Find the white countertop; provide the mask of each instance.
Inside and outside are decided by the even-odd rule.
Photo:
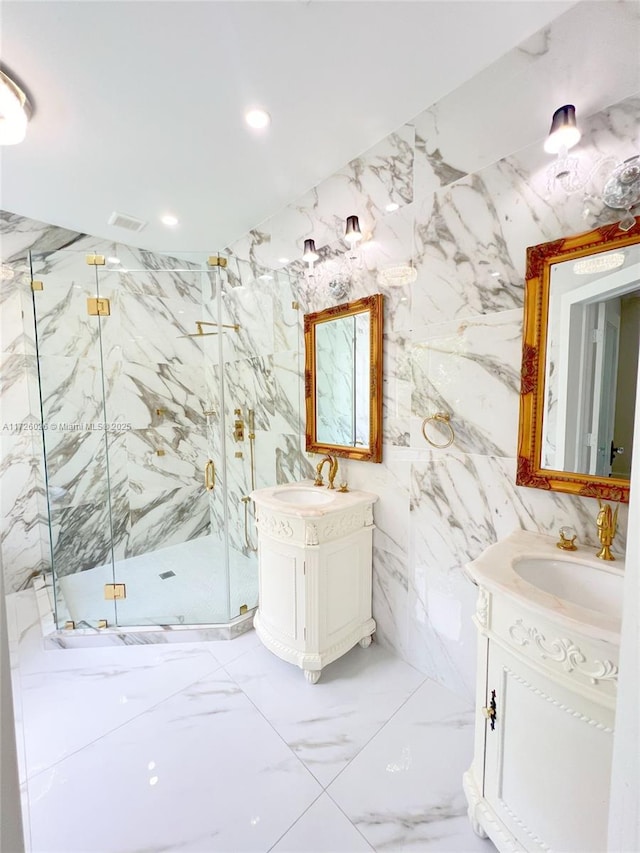
[[[514,561],[524,558],[544,558],[583,564],[585,572],[595,571],[608,573],[619,577],[622,585],[624,576],[624,560],[618,559],[614,562],[603,561],[595,557],[595,548],[583,546],[574,551],[564,551],[555,547],[558,538],[528,531],[518,530],[488,548],[475,560],[466,565],[466,572],[473,582],[491,592],[505,594],[531,610],[565,623],[566,627],[576,629],[595,638],[618,644],[621,627],[621,618],[592,610],[545,591],[522,579],[513,568]],[[615,544],[612,549],[615,553]]]
[[[353,489],[343,493],[336,488],[330,491],[327,486],[315,487],[313,479],[288,484],[260,489],[251,492],[250,496],[257,504],[286,515],[307,518],[320,518],[334,512],[350,509],[362,504],[373,504],[379,499],[377,494]],[[316,489],[323,494],[332,497],[329,502],[318,505],[301,505],[291,504],[278,499],[276,495],[286,490],[294,489]]]

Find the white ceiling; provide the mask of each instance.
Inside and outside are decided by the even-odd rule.
[[[338,169],[569,8],[576,1],[529,2],[525,0],[388,0],[256,2],[78,0],[74,2],[1,0],[0,55],[3,67],[16,75],[31,95],[35,109],[25,143],[0,150],[1,208],[39,220],[158,251],[212,251],[224,247]],[[243,124],[243,111],[250,104],[264,104],[274,119],[268,132],[257,135]],[[149,221],[142,233],[134,234],[106,224],[113,210]],[[170,231],[158,221],[163,212],[174,212],[181,224]]]

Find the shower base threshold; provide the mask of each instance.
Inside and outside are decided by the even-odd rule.
[[[71,629],[56,627],[52,598],[52,587],[42,575],[33,579],[33,587],[36,598],[42,631],[44,647],[51,649],[82,648],[100,646],[195,642],[217,640],[230,640],[253,629],[254,608],[224,624],[172,625],[117,626],[98,629],[93,627],[80,625]]]

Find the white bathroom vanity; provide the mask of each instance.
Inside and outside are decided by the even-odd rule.
[[[369,645],[376,626],[371,616],[373,505],[378,498],[375,494],[359,491],[342,492],[315,486],[308,482],[257,490],[250,494],[256,505],[256,521],[258,530],[259,606],[254,618],[254,625],[259,638],[268,649],[283,659],[302,668],[309,683],[317,682],[323,668],[359,643],[364,647]]]
[[[591,548],[565,553],[555,547],[555,538],[519,531],[489,548],[466,569],[479,590],[475,620],[479,635],[474,763],[463,778],[470,819],[477,834],[490,837],[499,851],[561,851],[565,853],[600,853],[607,849],[607,827],[622,604],[622,564],[599,561]]]

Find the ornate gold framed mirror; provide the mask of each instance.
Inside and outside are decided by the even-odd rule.
[[[617,223],[579,235],[528,248],[524,317],[517,484],[628,503],[640,338],[640,216],[630,230],[623,232]]]
[[[383,294],[376,294],[355,301],[306,315],[304,319],[305,365],[306,451],[325,453],[363,461],[382,462],[382,375],[383,353]]]

